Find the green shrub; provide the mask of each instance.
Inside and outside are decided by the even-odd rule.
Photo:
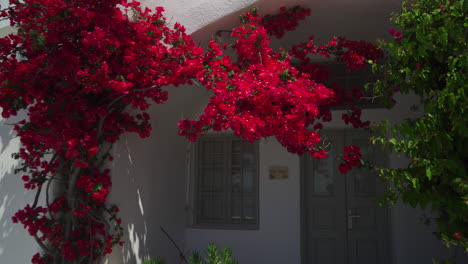
[[[186,264],[237,264],[237,262],[232,256],[232,250],[229,248],[225,248],[219,251],[217,246],[213,244],[209,244],[205,252],[207,258],[203,259],[201,255],[197,252],[193,252],[188,256],[188,263],[184,255],[180,258],[185,261]],[[160,258],[155,259],[148,259],[143,261],[142,264],[166,264],[166,261]]]
[[[206,257],[204,260],[197,252],[193,252],[189,257],[189,260],[190,264],[237,264],[237,262],[232,256],[232,250],[228,248],[225,248],[220,251],[219,251],[217,246],[212,244],[208,246],[206,252]]]

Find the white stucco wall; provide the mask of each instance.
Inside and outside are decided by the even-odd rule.
[[[38,251],[38,246],[34,240],[20,224],[14,224],[10,219],[17,211],[33,201],[34,196],[32,192],[28,191],[23,188],[23,182],[20,175],[14,174],[14,170],[20,162],[12,158],[11,154],[19,151],[20,141],[15,135],[10,124],[15,122],[15,120],[19,120],[24,116],[20,116],[7,120],[0,116],[0,263],[9,263],[16,264],[29,263],[32,256]],[[0,38],[15,31],[8,25],[9,21],[0,21]],[[0,6],[5,7],[8,0],[0,0]]]
[[[178,253],[168,239],[161,231],[159,227],[163,227],[180,246],[184,247],[184,232],[187,222],[185,215],[186,195],[186,158],[187,140],[177,135],[177,123],[182,117],[190,114],[189,109],[193,109],[201,101],[197,98],[207,93],[200,88],[191,89],[177,88],[171,87],[169,94],[170,100],[165,104],[151,106],[150,113],[152,120],[153,132],[150,138],[142,139],[132,134],[123,136],[113,150],[114,160],[110,167],[112,171],[113,183],[112,193],[110,199],[120,207],[124,227],[126,231],[125,244],[122,249],[117,248],[111,259],[110,263],[139,263],[146,257],[163,257],[169,260],[177,260]]]
[[[18,174],[14,174],[14,170],[19,163],[19,160],[14,160],[11,156],[12,153],[18,152],[19,148],[19,139],[15,137],[10,125],[7,124],[14,120],[6,120],[0,117],[0,263],[10,263],[15,264],[30,263],[32,255],[36,253],[39,248],[33,238],[23,228],[21,224],[15,224],[11,221],[11,217],[20,209],[32,202],[34,197],[33,193],[23,188],[23,182]]]
[[[250,264],[257,263],[300,263],[300,175],[299,156],[288,153],[275,139],[260,140],[259,148],[260,152],[259,193],[259,216],[260,222],[258,230],[235,230],[201,229],[188,228],[186,232],[186,247],[187,251],[197,250],[202,252],[208,243],[215,243],[222,247],[228,247],[233,249],[233,254],[240,263]],[[273,181],[268,178],[269,168],[274,165],[288,166],[290,177],[286,180]]]
[[[230,230],[187,228],[185,240],[186,251],[203,251],[207,244],[214,243],[222,247],[228,247],[233,249],[233,253],[239,263],[246,264],[269,263],[267,264],[301,263],[301,221],[300,194],[301,190],[300,181],[300,158],[287,152],[275,139],[260,140],[260,179],[259,200],[260,224],[258,230]],[[432,235],[433,228],[423,225],[420,219],[422,212],[399,202],[396,206],[389,209],[388,221],[390,249],[390,264],[418,264],[431,263],[432,259],[447,259],[452,256],[456,256],[460,264],[468,261],[468,255],[463,253],[460,249],[449,251]],[[408,111],[408,107],[412,105],[416,97],[404,95],[396,98],[399,103],[392,111],[381,109],[371,109],[363,111],[363,120],[379,121],[383,118],[396,121],[408,117],[419,115]],[[268,175],[268,167],[277,165],[287,166],[289,170],[289,178],[285,180],[269,180]],[[340,118],[343,111],[334,111],[334,121],[328,124],[327,128],[345,128]],[[406,160],[393,156],[389,158],[390,166],[397,167],[404,165]]]
[[[243,264],[266,263],[300,263],[300,190],[299,157],[289,154],[272,139],[260,143],[260,229],[254,231],[236,230],[203,229],[186,227],[184,244],[186,252],[193,250],[203,251],[208,243],[216,243],[222,247],[231,247],[238,260]],[[310,6],[313,14],[306,24],[280,41],[273,44],[277,47],[288,46],[311,32],[316,35],[318,40],[325,41],[334,35],[343,35],[353,39],[364,39],[374,41],[378,38],[386,37],[386,32],[391,26],[388,21],[390,13],[399,9],[401,0],[372,1],[368,0],[356,1],[333,0],[325,2],[311,1],[258,1],[254,4],[260,7],[260,12],[265,9],[274,10],[286,2],[290,5],[300,2]],[[430,230],[419,222],[420,212],[400,203],[390,211],[389,222],[391,233],[391,261],[396,264],[429,263],[432,257],[441,258],[449,256],[448,252],[432,235]],[[216,8],[217,12],[210,13],[212,9],[203,1],[189,5],[190,11],[172,2],[174,6],[168,3],[168,13],[181,15],[188,24],[189,32],[194,32],[193,36],[203,43],[213,35],[216,30],[230,28],[237,18],[238,6],[229,1],[210,1]],[[391,112],[382,109],[364,111],[364,119],[377,120],[383,117],[396,120],[408,117],[408,111],[401,106],[409,106],[415,98],[404,96],[398,99],[399,105]],[[272,181],[268,179],[267,168],[271,165],[287,165],[290,171],[290,179],[283,181]],[[392,157],[391,164],[395,166],[401,165],[401,161]],[[331,123],[330,127],[343,127],[339,121]],[[199,9],[203,14],[200,19],[188,14],[198,14]],[[335,111],[335,120],[340,120],[341,112]],[[244,1],[234,1],[248,6],[252,2]],[[186,216],[190,222],[191,215],[188,211]],[[196,107],[193,112],[200,112],[200,107]],[[212,21],[205,19],[212,15]]]
[[[300,209],[300,180],[299,157],[288,153],[273,139],[262,140],[260,144],[260,230],[249,231],[196,229],[190,227],[190,197],[187,193],[190,183],[187,171],[187,151],[190,145],[187,140],[177,135],[176,123],[183,117],[195,118],[202,110],[208,96],[203,88],[195,87],[170,88],[169,101],[163,105],[154,105],[150,111],[154,129],[151,137],[143,140],[134,135],[125,135],[113,149],[115,160],[109,165],[113,173],[113,186],[111,200],[119,205],[126,234],[124,248],[115,248],[108,264],[139,263],[146,257],[163,257],[171,263],[177,263],[177,252],[160,230],[163,226],[186,254],[192,250],[202,250],[212,241],[223,247],[231,247],[240,264],[269,264],[300,263],[301,250]],[[274,11],[280,6],[302,3],[311,8],[313,13],[304,25],[284,39],[275,43],[275,47],[288,46],[312,32],[323,42],[333,35],[344,35],[351,38],[373,40],[384,35],[390,26],[387,21],[389,13],[398,9],[401,0],[332,0],[324,1],[302,0],[142,0],[144,4],[151,7],[162,5],[167,9],[166,15],[171,22],[181,22],[203,46],[213,35],[216,30],[232,28],[237,21],[237,14],[253,5],[259,6],[262,13]],[[28,263],[31,255],[37,250],[34,242],[19,225],[13,225],[10,220],[12,213],[32,199],[24,194],[20,179],[11,174],[16,163],[10,159],[10,153],[18,148],[18,139],[13,139],[9,127],[0,119],[0,263],[17,264]],[[430,230],[418,222],[419,212],[399,203],[390,213],[392,264],[407,264],[430,263],[430,256],[441,257],[448,253],[433,237]],[[364,110],[364,118],[375,119],[382,117],[393,119],[403,118],[407,112],[398,107],[392,111],[382,110]],[[280,181],[269,181],[267,172],[270,165],[284,165],[289,167],[289,179]],[[398,166],[400,160],[392,157],[392,165]],[[340,127],[339,122],[332,122],[330,127]],[[341,114],[338,110],[334,119],[339,120]],[[399,104],[410,99],[404,96]]]

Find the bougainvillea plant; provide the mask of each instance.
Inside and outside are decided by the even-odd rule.
[[[262,18],[254,12],[243,15],[242,25],[232,31],[232,36],[238,40],[230,47],[211,42],[206,51],[196,45],[180,24],[169,26],[162,14],[163,8],[152,10],[142,8],[138,2],[119,0],[10,0],[10,6],[1,11],[0,17],[8,18],[17,32],[0,39],[0,105],[4,119],[24,111],[28,117],[13,125],[22,145],[18,153],[13,156],[22,161],[18,170],[26,188],[36,192],[35,200],[14,215],[13,221],[21,223],[41,246],[42,252],[35,254],[32,260],[34,264],[55,263],[97,263],[117,245],[122,243],[122,230],[117,206],[108,204],[107,199],[112,184],[109,170],[101,168],[105,162],[113,158],[108,154],[111,147],[124,132],[137,132],[142,138],[150,135],[149,113],[145,113],[151,102],[159,104],[167,100],[167,92],[161,88],[171,85],[191,84],[195,79],[214,93],[202,114],[196,121],[182,120],[179,124],[180,134],[194,140],[209,130],[231,130],[238,136],[250,141],[273,136],[290,152],[300,154],[307,153],[318,159],[327,157],[319,132],[323,123],[331,120],[331,107],[344,103],[349,104],[362,95],[358,92],[349,94],[340,89],[327,87],[321,82],[325,75],[322,66],[312,62],[308,55],[315,54],[327,57],[335,57],[346,65],[350,71],[365,67],[368,60],[377,61],[382,52],[371,44],[337,37],[322,45],[316,45],[312,37],[289,50],[274,51],[270,46],[270,35],[278,37],[297,26],[297,21],[310,14],[310,10],[304,8],[282,9],[279,15]],[[347,146],[343,158],[343,173],[360,163],[359,147]],[[360,110],[351,105],[348,114],[343,115],[344,121],[356,127],[365,127],[369,123],[360,121]],[[224,55],[227,48],[235,49],[236,59]],[[291,61],[293,57],[301,62],[294,68]]]
[[[117,207],[106,204],[111,185],[110,170],[100,168],[105,161],[112,158],[108,153],[110,146],[125,132],[137,132],[142,138],[150,135],[149,115],[143,111],[149,107],[148,100],[162,104],[167,98],[167,92],[160,87],[187,83],[198,72],[202,70],[202,49],[196,46],[180,25],[169,28],[166,24],[160,7],[153,12],[140,8],[139,3],[116,0],[12,0],[2,15],[7,16],[18,32],[1,39],[0,48],[1,63],[0,68],[0,104],[4,119],[21,111],[26,111],[28,117],[14,126],[22,145],[16,157],[23,161],[18,171],[22,173],[26,188],[37,191],[36,199],[14,215],[13,221],[22,223],[39,244],[44,252],[33,257],[33,263],[94,263],[111,251],[112,247],[121,242],[122,231]],[[48,197],[52,187],[63,192],[55,197]],[[38,203],[41,193],[45,194],[45,203]],[[136,109],[131,114],[128,108]]]
[[[468,63],[467,50],[468,2],[461,0],[417,0],[404,2],[402,13],[394,16],[393,21],[398,28],[388,30],[394,40],[382,44],[382,48],[389,51],[389,55],[384,64],[373,66],[386,77],[374,85],[375,95],[390,96],[397,90],[403,94],[413,93],[420,97],[419,104],[412,108],[423,113],[416,118],[393,124],[382,122],[379,126],[387,137],[375,137],[374,142],[385,145],[391,151],[402,154],[409,158],[408,166],[396,169],[382,168],[379,171],[381,178],[389,182],[388,202],[394,203],[400,196],[405,203],[424,208],[430,207],[436,216],[426,219],[437,225],[437,236],[448,245],[459,245],[468,252],[468,125]]]

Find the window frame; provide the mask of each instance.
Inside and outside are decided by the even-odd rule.
[[[194,145],[194,164],[192,173],[194,181],[193,196],[193,211],[192,228],[207,229],[249,230],[258,230],[260,221],[259,204],[259,185],[260,180],[259,152],[259,146],[258,141],[251,143],[231,134],[223,134],[208,134],[200,138]],[[227,167],[223,169],[223,178],[222,183],[223,189],[224,217],[224,221],[211,223],[202,221],[201,216],[200,207],[202,191],[200,189],[200,181],[202,180],[200,166],[202,154],[202,143],[209,141],[221,141],[227,149],[223,152],[228,155],[224,158],[227,163]],[[232,221],[232,197],[234,196],[232,190],[232,176],[231,172],[232,168],[232,141],[239,141],[245,143],[253,144],[253,152],[254,156],[253,165],[254,170],[253,181],[253,191],[252,195],[254,200],[253,210],[255,222],[251,223],[242,223],[242,216],[240,222]],[[246,195],[241,192],[240,195],[243,199]],[[244,168],[241,162],[241,169]],[[241,208],[244,208],[242,203]]]
[[[310,62],[319,64],[324,66],[330,70],[330,78],[322,82],[326,87],[331,88],[334,82],[338,82],[343,89],[350,93],[352,92],[353,86],[349,86],[348,83],[353,79],[358,79],[358,82],[363,82],[364,85],[368,83],[372,83],[382,78],[383,74],[378,73],[374,73],[370,67],[367,67],[350,72],[346,72],[346,66],[342,62],[326,60],[313,60]],[[361,100],[356,102],[355,106],[360,109],[385,109],[387,108],[380,98],[376,98],[374,102],[368,99]],[[344,110],[348,109],[349,105],[344,103],[343,105],[335,106],[331,108],[332,111],[339,110]],[[366,91],[364,87],[360,87],[365,96],[373,96],[370,94],[365,93],[371,93],[371,91]],[[296,59],[291,62],[297,67],[298,65],[299,67],[300,61]],[[345,87],[335,78],[344,80],[346,83]]]
[[[359,88],[364,95],[364,97],[373,97],[372,91],[367,91],[364,86],[366,84],[373,83],[384,75],[380,74],[373,73],[371,68],[369,67],[362,68],[351,72],[347,72],[345,64],[334,62],[323,63],[323,65],[329,68],[331,72],[331,79],[325,81],[325,84],[329,86],[334,83],[337,83],[348,92],[351,93],[353,88]],[[356,102],[355,106],[360,109],[382,109],[387,107],[382,103],[380,98],[374,98],[375,101],[368,99],[361,99]],[[345,104],[339,106],[333,107],[332,110],[344,110],[348,109],[349,105]],[[356,87],[349,84],[355,80],[363,83],[363,87]],[[341,79],[341,82],[344,81],[346,82],[345,86],[336,79]]]

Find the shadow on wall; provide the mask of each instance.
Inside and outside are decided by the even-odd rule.
[[[147,255],[147,239],[148,231],[147,222],[145,216],[145,209],[142,203],[141,190],[144,184],[137,173],[133,173],[135,164],[131,149],[129,145],[129,135],[123,135],[120,141],[114,147],[112,154],[115,160],[110,167],[112,175],[113,186],[111,191],[110,200],[116,203],[120,210],[120,216],[122,219],[122,226],[124,229],[124,247],[114,247],[114,251],[109,258],[109,263],[141,263],[145,255]],[[131,138],[130,141],[139,139]]]
[[[357,1],[347,0],[330,0],[326,1],[304,0],[259,0],[257,1],[245,1],[245,6],[237,10],[233,11],[223,16],[217,14],[217,18],[199,29],[195,29],[191,37],[200,42],[205,44],[208,40],[215,39],[215,33],[219,30],[229,30],[239,25],[239,15],[249,11],[252,7],[256,7],[261,15],[277,13],[280,7],[284,6],[289,7],[300,5],[311,9],[312,13],[306,20],[299,23],[299,27],[294,31],[288,33],[286,37],[279,40],[273,37],[272,47],[277,48],[288,48],[292,45],[307,40],[307,37],[313,35],[318,43],[326,43],[334,36],[344,36],[350,39],[372,41],[389,38],[388,29],[392,28],[390,21],[391,13],[400,11],[402,0],[361,0]],[[223,33],[222,37],[227,37],[230,33]],[[207,6],[206,10],[211,10],[211,7]]]
[[[26,204],[31,203],[34,197],[34,193],[23,188],[23,183],[20,175],[15,174],[14,171],[20,161],[13,159],[11,155],[19,150],[20,141],[16,138],[14,133],[10,124],[15,122],[24,118],[24,114],[19,114],[17,117],[6,120],[0,117],[0,263],[30,263],[31,257],[38,251],[38,247],[35,241],[21,225],[12,223],[11,217],[20,209],[24,208]],[[7,21],[2,21],[0,31],[0,37],[15,32],[14,28],[7,26]],[[2,0],[0,5],[5,6],[7,1]]]
[[[11,218],[17,210],[22,208],[33,200],[33,196],[34,192],[28,191],[23,188],[23,183],[19,175],[14,174],[14,170],[20,161],[12,159],[11,154],[18,151],[19,147],[19,139],[15,138],[12,126],[7,124],[15,121],[0,119],[0,263],[29,263],[32,255],[36,253],[38,249],[36,242],[30,237],[28,233],[21,225],[12,223]]]
[[[161,232],[160,227],[165,229],[182,249],[184,245],[184,233],[186,226],[186,156],[187,140],[177,134],[177,123],[182,117],[190,115],[187,109],[193,110],[192,105],[198,103],[203,99],[206,92],[192,87],[183,86],[179,87],[168,87],[170,100],[161,105],[154,105],[149,109],[153,130],[149,138],[142,139],[134,134],[127,134],[123,135],[112,151],[114,158],[111,167],[113,185],[110,200],[119,206],[125,233],[124,238],[125,242],[123,248],[115,247],[113,253],[109,258],[109,264],[132,263],[140,264],[145,258],[163,257],[169,263],[178,263],[178,252],[165,235]]]
[[[464,252],[463,248],[457,247],[446,248],[441,241],[437,239],[433,233],[438,229],[433,225],[424,225],[421,216],[427,216],[436,217],[429,209],[424,210],[419,207],[415,208],[405,204],[400,200],[392,209],[390,218],[391,222],[391,237],[393,244],[392,253],[392,263],[401,264],[428,263],[432,263],[432,259],[442,262],[444,260],[455,260],[457,264],[468,263],[468,254]]]
[[[241,8],[223,16],[216,14],[220,18],[212,21],[203,27],[194,31],[191,35],[193,39],[204,44],[208,43],[208,41],[216,39],[216,32],[220,30],[231,30],[236,27],[240,25],[240,15],[241,15],[247,12],[252,8],[258,8],[258,10],[261,15],[273,13],[277,13],[280,7],[286,6],[287,7],[292,7],[298,5],[309,7],[306,0],[260,0],[256,1],[245,1],[245,5]],[[223,33],[221,37],[229,37],[229,33]]]

